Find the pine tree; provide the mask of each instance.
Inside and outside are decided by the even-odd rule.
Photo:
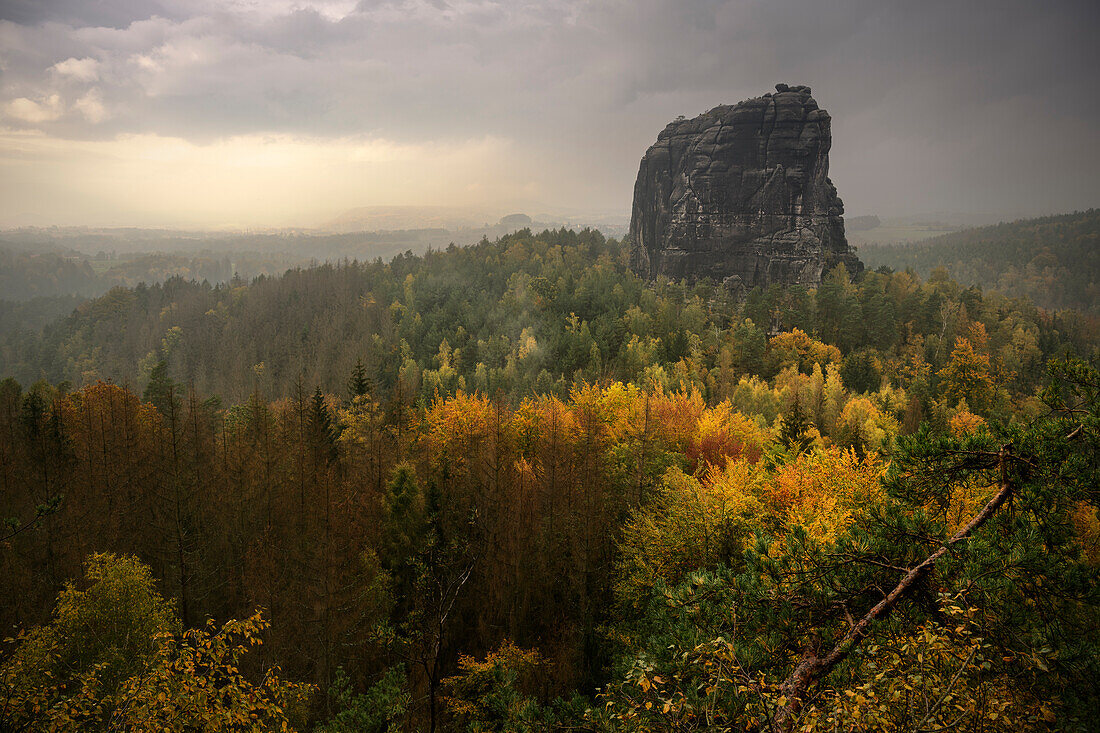
[[[780,442],[784,445],[792,448],[799,453],[805,450],[810,441],[807,435],[810,423],[802,409],[799,401],[796,395],[789,410],[783,415],[780,432]]]
[[[382,529],[381,558],[384,567],[396,575],[402,575],[401,568],[411,565],[419,548],[421,537],[424,530],[424,499],[418,486],[414,470],[407,464],[403,463],[396,466],[386,487],[385,506],[386,514]],[[410,583],[406,577],[404,587],[400,587],[398,591],[408,590]],[[400,586],[402,578],[395,578]]]
[[[310,442],[317,465],[332,465],[338,460],[337,440],[339,436],[339,431],[333,420],[326,403],[324,394],[318,386],[311,401],[309,414]]]
[[[881,373],[872,354],[867,351],[860,351],[849,354],[844,360],[840,373],[844,386],[853,393],[864,393],[875,392],[880,388],[882,379]]]
[[[174,411],[178,412],[181,406],[181,402],[177,396],[174,382],[168,375],[166,359],[161,358],[153,367],[150,373],[150,378],[142,397],[143,401],[153,404],[162,415],[166,416]]]
[[[347,384],[350,399],[357,397],[369,395],[373,392],[373,382],[367,375],[361,358],[359,358]]]

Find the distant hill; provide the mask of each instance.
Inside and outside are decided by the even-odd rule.
[[[912,244],[894,245],[862,245],[857,253],[870,270],[885,266],[898,270],[911,268],[923,278],[929,277],[936,268],[944,268],[950,277],[963,285],[978,285],[987,290],[997,290],[1012,297],[1026,296],[1042,307],[1053,309],[1071,308],[1100,315],[1100,209],[1090,209],[1085,212],[1023,220],[955,232]]]
[[[881,226],[882,222],[877,215],[864,215],[866,216],[847,217],[845,221],[847,231],[867,231],[875,229]]]

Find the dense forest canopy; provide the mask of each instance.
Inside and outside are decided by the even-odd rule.
[[[26,330],[10,334],[0,344],[0,371],[28,384],[41,378],[80,386],[104,378],[142,389],[154,364],[164,359],[171,378],[202,393],[239,403],[256,390],[268,397],[291,397],[299,381],[337,394],[358,360],[380,390],[393,390],[400,381],[423,401],[459,390],[516,394],[552,390],[563,396],[575,380],[660,381],[666,388],[692,382],[714,400],[727,396],[743,375],[771,378],[796,361],[803,372],[816,361],[824,368],[842,357],[813,359],[805,344],[815,339],[842,351],[850,372],[859,361],[899,385],[914,359],[928,367],[931,381],[947,363],[957,340],[980,325],[1002,389],[1027,395],[1042,378],[1046,359],[1069,348],[1084,354],[1095,341],[1097,320],[1070,311],[1047,313],[1026,301],[964,288],[945,278],[923,282],[911,273],[870,273],[854,283],[839,269],[815,293],[797,289],[754,291],[743,305],[713,283],[646,285],[625,267],[626,248],[594,231],[546,231],[538,236],[526,230],[470,247],[399,256],[390,262],[341,262],[217,286],[174,278],[162,284],[115,289],[36,334]],[[787,332],[782,350],[767,350],[768,338]]]
[[[22,633],[0,651],[0,722],[13,729],[103,729],[144,720],[172,729],[364,731],[935,730],[1088,730],[1100,712],[1100,425],[1096,314],[1041,309],[1028,300],[909,271],[830,272],[818,289],[756,289],[741,303],[713,283],[644,282],[628,272],[626,247],[593,231],[523,231],[472,246],[366,262],[333,263],[218,285],[182,279],[114,289],[39,331],[15,329],[0,346],[0,538],[0,624]]]
[[[499,236],[531,222],[526,215],[513,215],[493,225],[460,229],[426,228],[338,233],[299,231],[244,233],[195,232],[149,229],[30,228],[0,231],[0,334],[21,330],[38,331],[47,323],[72,312],[79,299],[101,296],[112,288],[157,284],[173,278],[213,285],[280,274],[291,268],[352,259],[388,259],[407,252],[418,254],[454,243],[471,244],[486,236]]]
[[[907,245],[863,245],[858,252],[870,268],[885,266],[898,270],[911,268],[925,279],[937,268],[944,268],[952,279],[964,285],[976,285],[1014,297],[1028,297],[1039,306],[1050,309],[1071,308],[1100,315],[1100,209],[1090,209],[1085,212],[1025,220],[966,230]]]
[[[98,296],[113,287],[160,283],[173,277],[215,284],[231,281],[235,276],[248,281],[259,275],[277,275],[292,267],[351,259],[387,259],[406,252],[420,253],[452,243],[471,244],[486,236],[497,237],[531,223],[530,216],[516,215],[492,225],[452,230],[437,227],[336,233],[320,231],[242,232],[194,232],[152,229],[25,228],[0,231],[0,302],[69,295]]]

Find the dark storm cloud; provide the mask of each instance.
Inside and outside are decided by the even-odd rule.
[[[75,26],[104,26],[122,28],[133,22],[154,16],[173,17],[171,5],[150,0],[5,0],[0,5],[0,20],[6,20],[23,25],[30,25],[50,21]]]
[[[5,0],[0,10],[0,97],[9,127],[32,127],[62,138],[107,138],[123,133],[155,133],[205,142],[231,135],[275,132],[322,137],[366,134],[405,143],[459,141],[488,136],[514,141],[517,166],[530,166],[545,178],[548,203],[626,210],[638,159],[668,120],[764,93],[777,82],[809,84],[834,119],[833,176],[851,212],[899,213],[936,210],[1029,212],[1100,204],[1100,140],[1095,75],[1100,58],[1094,39],[1100,15],[1095,2],[808,2],[632,0],[531,2],[480,0],[378,0],[314,2],[188,0],[156,4],[142,0],[39,2]]]

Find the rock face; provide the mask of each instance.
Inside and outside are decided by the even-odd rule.
[[[808,87],[779,85],[776,92],[730,106],[719,106],[691,120],[678,119],[664,129],[642,159],[634,193],[630,232],[633,243],[631,265],[641,277],[697,280],[707,276],[738,291],[774,284],[817,286],[825,272],[842,262],[853,274],[864,267],[850,250],[844,234],[843,205],[828,175],[828,155],[831,144],[830,115],[818,107]]]

